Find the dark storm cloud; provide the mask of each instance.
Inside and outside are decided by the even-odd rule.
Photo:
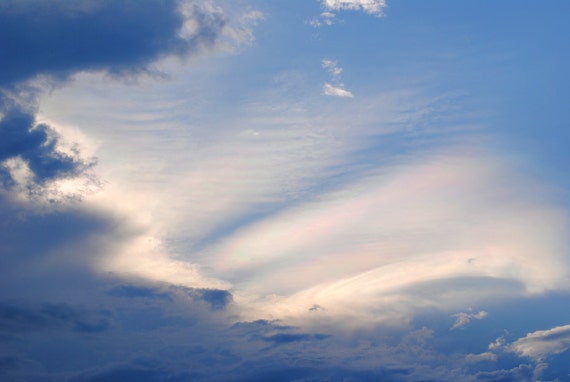
[[[94,159],[81,159],[79,153],[75,155],[64,154],[57,148],[60,138],[53,128],[45,124],[37,125],[34,114],[36,89],[25,82],[41,75],[56,84],[79,72],[88,71],[101,71],[116,77],[148,71],[151,64],[160,58],[171,55],[183,57],[203,47],[214,44],[224,24],[224,20],[217,14],[207,14],[194,7],[192,17],[195,27],[191,35],[183,37],[180,32],[186,20],[180,10],[180,1],[152,0],[144,1],[82,0],[78,1],[56,0],[37,1],[31,0],[7,0],[0,3],[0,136],[0,183],[5,189],[13,186],[15,181],[4,160],[18,157],[26,163],[34,177],[33,182],[40,185],[49,180],[72,177],[94,165]]]

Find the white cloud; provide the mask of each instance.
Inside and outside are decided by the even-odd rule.
[[[567,286],[563,247],[564,222],[557,208],[543,205],[540,199],[526,199],[519,191],[525,187],[500,165],[500,159],[489,154],[465,155],[469,150],[464,147],[431,158],[424,157],[415,162],[387,169],[332,192],[288,209],[242,229],[208,251],[212,269],[229,278],[238,289],[275,294],[271,299],[263,301],[253,315],[264,314],[281,317],[308,316],[310,307],[317,304],[325,308],[317,315],[339,318],[348,323],[383,321],[404,323],[413,311],[421,307],[460,308],[482,299],[541,292]],[[486,312],[457,317],[463,325],[467,319],[483,319]],[[541,228],[531,223],[538,220],[546,222]]]
[[[495,342],[489,344],[488,347],[489,350],[497,350],[502,349],[505,345],[506,341],[504,337],[501,336],[495,340]]]
[[[327,83],[326,82],[323,86],[323,94],[328,96],[332,96],[346,98],[353,98],[353,94],[349,91],[339,86],[335,86],[331,84]]]
[[[344,70],[343,69],[339,67],[336,61],[333,61],[329,59],[323,59],[322,62],[322,67],[328,71],[331,75],[334,78],[338,78],[342,72]]]
[[[349,91],[345,89],[340,77],[341,73],[344,72],[342,68],[338,66],[337,62],[329,59],[322,59],[322,67],[328,72],[331,77],[331,83],[325,83],[323,86],[323,94],[325,95],[339,97],[352,98],[353,94]]]
[[[335,14],[331,12],[327,11],[321,13],[319,17],[317,17],[313,18],[308,21],[309,25],[313,26],[314,27],[321,27],[319,26],[325,25],[330,26],[338,22],[338,19],[337,19]]]
[[[102,142],[100,172],[110,183],[99,197],[101,206],[122,208],[141,228],[141,233],[98,264],[102,270],[153,280],[197,287],[231,287],[243,315],[250,319],[267,318],[316,319],[337,317],[341,325],[359,325],[377,321],[406,323],[416,309],[428,306],[461,311],[478,299],[555,289],[565,285],[564,211],[553,205],[533,181],[521,178],[502,153],[482,151],[475,142],[397,157],[387,156],[354,166],[352,154],[369,144],[368,137],[404,130],[438,106],[412,92],[387,93],[355,102],[330,103],[306,90],[313,98],[284,99],[282,90],[245,95],[237,111],[232,103],[222,103],[208,81],[219,68],[204,64],[175,83],[138,86],[136,93],[106,83],[105,90],[91,77],[78,78],[73,86],[51,96],[49,114],[82,112],[71,125],[80,123],[87,133]],[[324,69],[340,76],[340,67],[332,60],[323,60]],[[91,108],[81,104],[80,85],[84,86]],[[309,311],[316,304],[324,309]],[[474,279],[467,288],[461,283]],[[106,110],[104,117],[94,110]],[[321,188],[314,186],[328,180]]]
[[[385,0],[323,0],[322,4],[325,9],[334,11],[349,10],[355,10],[360,11],[360,10],[372,15],[381,16],[383,15],[383,11],[387,5]]]
[[[485,311],[481,311],[477,313],[469,313],[461,312],[454,315],[455,318],[456,316],[456,321],[450,329],[450,330],[454,330],[462,327],[466,325],[473,319],[481,320],[487,316],[489,314]]]
[[[563,352],[570,348],[570,325],[565,325],[546,330],[541,330],[530,333],[514,342],[510,347],[510,350],[520,355],[532,358],[538,361],[542,360],[549,355],[558,354]]]

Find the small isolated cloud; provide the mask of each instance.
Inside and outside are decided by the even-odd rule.
[[[314,18],[307,22],[312,26],[315,27],[319,27],[323,25],[331,26],[331,25],[335,24],[339,21],[338,20],[336,16],[337,15],[332,12],[328,11],[323,11],[319,16]]]
[[[323,59],[322,62],[322,67],[330,73],[333,78],[338,79],[343,70],[343,69],[339,67],[336,61],[333,61],[329,59]]]
[[[369,14],[379,16],[383,16],[383,11],[387,5],[385,0],[323,0],[322,4],[325,9],[331,11],[336,11],[349,10],[362,11]]]
[[[327,83],[326,82],[323,86],[323,94],[329,96],[342,97],[349,98],[353,98],[353,94],[349,91],[340,87]]]
[[[341,97],[345,97],[352,98],[353,94],[349,91],[345,89],[340,77],[343,70],[342,68],[338,66],[337,62],[329,59],[322,59],[322,67],[328,72],[331,77],[331,81],[329,84],[328,82],[323,85],[323,94],[330,96]]]
[[[489,350],[495,350],[502,349],[505,345],[505,338],[502,336],[495,340],[495,342],[489,344],[488,347]]]
[[[469,354],[465,357],[465,361],[469,363],[477,363],[487,361],[496,361],[497,359],[497,355],[491,352],[483,352],[485,353],[473,354]]]
[[[454,324],[450,329],[450,330],[454,330],[465,326],[466,325],[473,319],[481,320],[487,316],[489,314],[485,311],[481,311],[477,313],[469,313],[461,312],[454,315],[452,316],[456,317],[456,320]]]
[[[546,330],[541,330],[530,333],[514,342],[510,347],[510,350],[520,355],[532,358],[539,361],[550,355],[562,353],[563,352],[570,348],[570,325],[565,325]]]

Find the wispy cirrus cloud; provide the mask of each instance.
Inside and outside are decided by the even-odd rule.
[[[555,208],[542,205],[540,201],[520,195],[514,177],[498,169],[499,158],[490,159],[489,154],[469,156],[460,153],[464,148],[433,159],[422,158],[422,164],[413,162],[380,172],[291,208],[242,229],[210,249],[211,266],[241,290],[270,290],[283,297],[266,301],[255,314],[310,318],[315,304],[325,308],[317,312],[319,317],[359,317],[345,322],[387,321],[400,323],[416,309],[429,306],[451,310],[496,295],[512,296],[545,291],[567,286],[562,243],[559,236],[565,226],[564,219]],[[538,230],[530,222],[540,217],[549,221],[548,229]],[[485,312],[462,317],[458,325],[466,324],[466,319],[484,318]],[[534,257],[537,250],[551,259],[545,262]],[[505,197],[512,198],[510,203],[505,203]]]

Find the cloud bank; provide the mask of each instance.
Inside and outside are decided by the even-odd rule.
[[[0,54],[3,58],[0,80],[0,128],[3,138],[0,148],[0,181],[5,188],[12,188],[19,183],[20,188],[37,193],[46,182],[75,177],[91,168],[96,161],[91,158],[82,158],[76,146],[67,151],[62,148],[65,143],[56,130],[48,125],[35,123],[36,96],[42,87],[38,80],[57,85],[76,73],[86,71],[104,72],[113,77],[124,77],[152,71],[151,64],[161,58],[172,55],[183,57],[215,43],[224,25],[223,19],[217,14],[205,14],[195,5],[187,18],[180,11],[181,2],[150,1],[146,2],[85,1],[73,2],[54,0],[41,2],[8,0],[0,3]],[[192,31],[182,35],[184,26],[192,23]]]

